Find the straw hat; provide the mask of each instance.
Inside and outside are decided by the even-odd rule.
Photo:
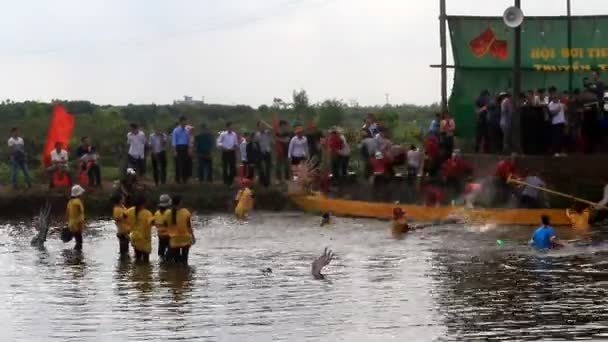
[[[83,195],[85,191],[80,185],[74,185],[71,189],[71,197],[79,197]]]
[[[162,194],[159,199],[158,207],[163,208],[167,208],[171,206],[172,205],[172,201],[170,196],[167,194]]]

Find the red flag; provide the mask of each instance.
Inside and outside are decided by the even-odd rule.
[[[469,47],[475,56],[481,57],[487,53],[490,48],[492,44],[496,39],[495,33],[492,28],[487,28],[478,36],[469,42]]]
[[[490,52],[492,56],[496,58],[505,60],[508,56],[508,45],[507,41],[503,40],[495,40],[492,44],[490,48]]]
[[[61,142],[66,150],[68,149],[69,141],[71,137],[74,126],[74,119],[73,115],[67,112],[63,106],[63,105],[58,104],[54,106],[53,113],[49,127],[46,143],[44,147],[42,160],[44,165],[48,167],[51,163],[50,158],[50,154],[54,147],[56,142]]]

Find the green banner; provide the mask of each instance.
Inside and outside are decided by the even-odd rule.
[[[522,90],[555,86],[561,90],[568,90],[569,56],[572,56],[573,84],[575,88],[582,88],[581,78],[589,75],[592,70],[608,71],[608,16],[603,16],[572,17],[572,48],[568,49],[568,25],[566,17],[526,17],[522,26],[521,42],[522,60]],[[481,89],[487,89],[493,92],[504,91],[511,87],[511,72],[513,57],[513,29],[506,27],[501,17],[475,17],[449,16],[448,21],[456,71],[450,104],[450,110],[457,119],[459,136],[468,139],[474,137],[474,102]]]

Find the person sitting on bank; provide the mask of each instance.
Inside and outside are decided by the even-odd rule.
[[[535,248],[540,250],[544,250],[549,249],[558,248],[563,246],[557,237],[556,233],[554,228],[550,226],[550,220],[548,215],[542,215],[541,219],[542,225],[534,232],[530,241],[530,245]]]
[[[400,238],[404,234],[408,232],[409,228],[406,216],[404,211],[401,208],[397,207],[393,209],[393,215],[391,229],[391,233],[393,238]]]
[[[521,194],[520,203],[521,207],[530,209],[534,209],[541,208],[541,200],[542,192],[535,187],[545,187],[546,185],[544,181],[540,177],[539,173],[535,172],[532,172],[528,170],[527,175],[524,179],[525,184],[526,183],[530,185],[525,185]]]
[[[67,176],[69,187],[72,183],[68,161],[68,152],[62,148],[63,144],[60,142],[55,142],[55,149],[52,150],[50,154],[51,160],[51,165],[46,169],[49,174],[49,180],[50,178],[49,187],[52,188],[55,186],[54,179],[53,175],[58,172],[63,176]]]
[[[96,146],[91,145],[89,138],[85,136],[81,138],[81,145],[77,148],[76,153],[77,156],[80,160],[80,168],[81,172],[86,172],[88,180],[88,185],[91,187],[101,187],[101,180],[100,167],[98,162],[99,156],[95,147]]]
[[[572,225],[573,229],[581,231],[587,231],[590,229],[590,225],[589,221],[590,221],[591,210],[583,203],[579,202],[575,202],[572,209],[566,209],[566,214]]]

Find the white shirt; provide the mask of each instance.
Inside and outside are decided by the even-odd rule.
[[[603,197],[602,200],[596,205],[601,206],[606,206],[607,203],[608,205],[608,183],[604,188],[603,195]]]
[[[409,150],[407,153],[407,157],[408,167],[412,168],[419,169],[421,160],[421,152],[418,150]]]
[[[342,149],[339,151],[338,152],[339,155],[344,156],[349,156],[351,152],[350,146],[349,145],[344,135],[340,135],[340,137],[342,141]]]
[[[239,146],[241,159],[242,162],[247,162],[247,143],[246,139],[242,139],[242,140]]]
[[[149,144],[152,150],[152,153],[159,153],[166,150],[166,147],[168,138],[167,134],[163,133],[159,134],[155,133],[152,133],[149,138]]]
[[[22,138],[20,137],[15,138],[11,137],[8,140],[8,146],[12,153],[17,152],[24,152],[24,142]]]
[[[232,132],[224,131],[222,132],[221,132],[217,140],[217,144],[218,148],[225,150],[235,150],[238,145],[238,138],[237,134],[233,131]]]
[[[553,125],[566,123],[564,108],[563,104],[562,104],[558,101],[551,101],[548,105],[549,112],[551,113],[552,117],[552,123]]]
[[[528,184],[540,187],[544,187],[546,185],[545,184],[541,179],[536,176],[529,176],[524,179],[524,182],[528,183]],[[539,190],[525,185],[522,195],[530,197],[538,200]]]
[[[298,136],[294,136],[291,140],[289,145],[288,152],[288,158],[294,158],[292,157],[301,158],[306,158],[308,155],[308,145],[307,138],[303,135],[300,139]]]
[[[145,147],[147,140],[145,133],[142,131],[138,131],[135,135],[131,131],[127,135],[127,142],[129,146],[128,154],[133,157],[143,159],[145,155]]]
[[[55,150],[57,149],[53,149],[50,154],[52,163],[53,162],[67,162],[68,160],[68,155],[67,151],[62,149],[59,153]]]

